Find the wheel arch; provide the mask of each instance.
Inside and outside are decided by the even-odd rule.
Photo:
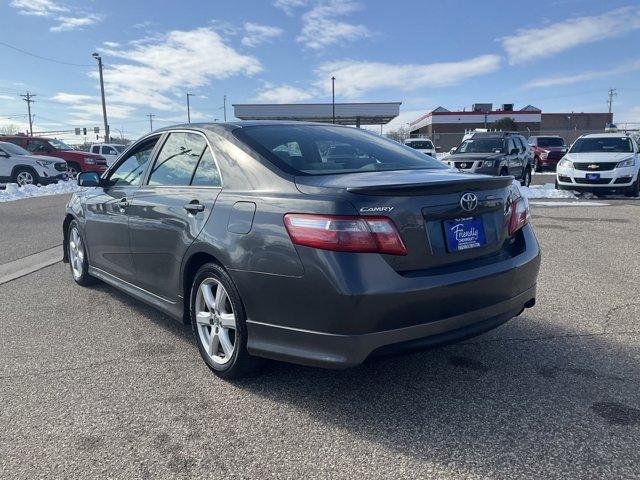
[[[40,178],[40,176],[34,167],[30,165],[18,164],[13,167],[11,173],[11,178],[14,179],[16,175],[19,170],[28,170],[33,173],[35,181],[37,182]]]
[[[181,273],[181,285],[183,297],[183,306],[184,310],[183,317],[183,321],[186,325],[191,323],[190,314],[190,303],[191,287],[194,279],[199,269],[206,263],[214,263],[218,265],[226,271],[226,269],[216,253],[210,250],[200,249],[189,253],[184,262]]]

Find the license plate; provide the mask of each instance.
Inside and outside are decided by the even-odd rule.
[[[587,173],[586,175],[586,179],[589,180],[599,180],[600,178],[600,174],[598,173]]]
[[[486,244],[486,239],[482,219],[481,217],[468,217],[452,220],[448,220],[444,221],[444,226],[448,251],[453,252],[481,247]]]

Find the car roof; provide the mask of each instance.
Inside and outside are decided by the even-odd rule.
[[[586,134],[581,137],[582,138],[623,138],[623,137],[627,138],[630,136],[626,133],[595,133],[593,134]]]
[[[317,126],[330,126],[344,128],[357,128],[350,126],[318,122],[309,122],[286,120],[246,120],[248,121],[226,122],[212,122],[194,123],[178,124],[161,128],[155,131],[159,133],[166,131],[184,129],[206,130],[214,132],[231,131],[235,130],[239,128],[257,126],[298,126],[302,125]]]

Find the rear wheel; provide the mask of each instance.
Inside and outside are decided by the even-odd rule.
[[[14,174],[13,181],[20,186],[31,185],[37,183],[37,177],[34,171],[28,168],[18,168]]]
[[[257,366],[258,360],[247,353],[247,338],[246,315],[239,293],[233,282],[225,270],[215,263],[209,263],[202,266],[197,273],[192,285],[190,299],[190,314],[193,332],[200,353],[207,366],[218,376],[227,379],[239,378],[248,374]]]
[[[84,240],[77,223],[74,219],[69,226],[67,241],[69,262],[73,278],[76,283],[82,286],[88,286],[95,283],[97,280],[88,273],[88,262]]]
[[[70,178],[75,179],[77,178],[78,174],[82,172],[82,171],[79,165],[73,162],[69,162],[68,165],[68,174]]]
[[[508,176],[509,174],[508,169],[505,167],[503,167],[500,171],[500,176]]]
[[[531,183],[532,175],[531,168],[527,167],[525,170],[521,184],[522,186],[529,187]]]

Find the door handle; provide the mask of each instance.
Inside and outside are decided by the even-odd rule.
[[[195,200],[185,205],[184,204],[184,209],[193,214],[204,211],[205,207],[202,203],[201,205],[197,200]]]
[[[122,213],[123,212],[124,212],[126,208],[130,206],[129,200],[128,202],[126,199],[127,198],[122,198],[118,203],[118,207]]]

